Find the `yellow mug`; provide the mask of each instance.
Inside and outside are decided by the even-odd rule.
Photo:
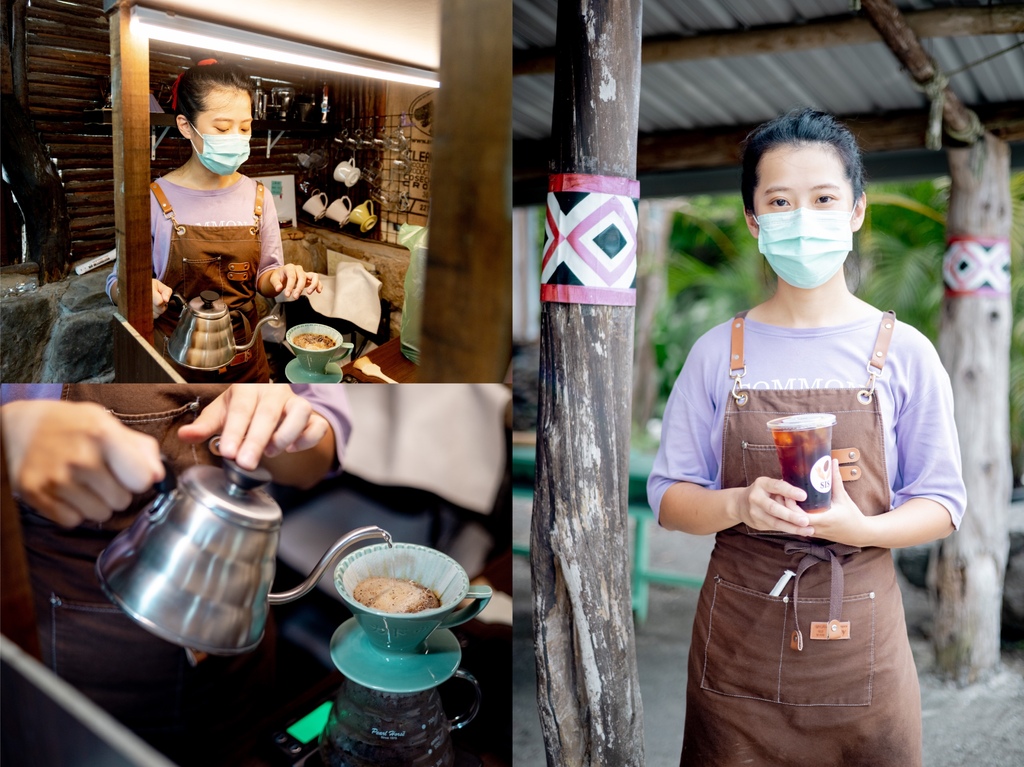
[[[368,200],[362,204],[354,208],[349,215],[349,222],[359,226],[361,232],[368,232],[377,222],[377,217],[373,211],[373,205],[372,201]]]

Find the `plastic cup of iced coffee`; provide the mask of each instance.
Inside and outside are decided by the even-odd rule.
[[[807,493],[807,500],[797,503],[800,508],[808,512],[824,511],[830,508],[832,495],[832,461],[831,457],[832,429],[838,419],[831,413],[809,413],[788,416],[771,420],[767,424],[775,443],[783,480]]]

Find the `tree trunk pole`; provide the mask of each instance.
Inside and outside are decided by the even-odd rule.
[[[968,148],[947,150],[952,180],[947,228],[948,247],[944,263],[946,288],[938,349],[951,378],[968,505],[960,531],[939,543],[929,582],[937,601],[934,642],[938,667],[943,675],[961,684],[972,683],[999,663],[1002,594],[1009,548],[1009,500],[1012,486],[1009,435],[1009,352],[1012,315],[1009,274],[1011,213],[1008,144],[989,135]]]
[[[548,235],[543,258],[537,480],[531,539],[535,649],[538,679],[538,705],[549,765],[605,765],[615,767],[644,764],[642,709],[637,676],[629,577],[627,504],[638,184],[635,180],[640,74],[641,0],[560,0],[558,12],[555,101],[547,215]]]

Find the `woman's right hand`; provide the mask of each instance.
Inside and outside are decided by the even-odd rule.
[[[127,427],[98,404],[42,400],[21,400],[4,405],[1,410],[4,454],[13,492],[40,515],[66,527],[73,527],[87,520],[101,522],[110,518],[115,510],[122,510],[130,504],[133,493],[141,493],[163,478],[165,473],[157,440]]]
[[[162,315],[166,310],[173,293],[172,288],[154,278],[152,279],[153,303],[153,315],[154,319]]]
[[[806,500],[806,492],[780,479],[759,477],[751,484],[742,490],[742,495],[737,512],[741,522],[756,530],[763,531],[777,531],[802,536],[811,536],[814,532],[809,514],[798,507],[796,502]]]

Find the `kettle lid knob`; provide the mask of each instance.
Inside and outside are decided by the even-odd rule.
[[[268,483],[273,479],[269,470],[262,466],[250,470],[240,467],[235,461],[222,457],[224,473],[230,485],[229,491],[234,495],[237,488],[238,493],[247,492]]]
[[[211,290],[204,290],[199,295],[203,302],[203,308],[208,309],[212,308],[214,303],[215,302],[220,299],[220,294]]]

